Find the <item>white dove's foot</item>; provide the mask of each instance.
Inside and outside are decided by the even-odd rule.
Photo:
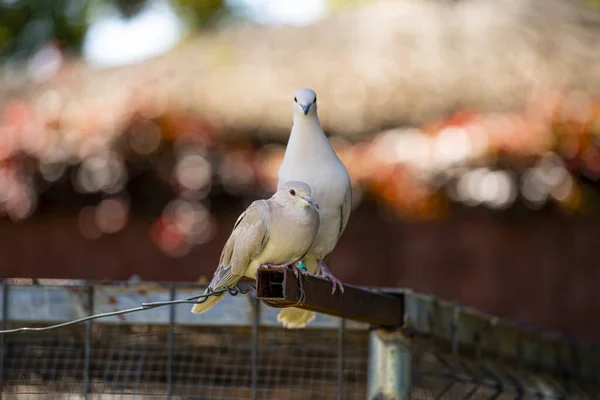
[[[339,287],[340,292],[344,294],[344,290],[343,283],[330,272],[324,262],[320,260],[319,263],[320,267],[320,271],[321,270],[319,275],[328,279],[333,282],[332,294],[334,294],[336,290],[337,287]]]

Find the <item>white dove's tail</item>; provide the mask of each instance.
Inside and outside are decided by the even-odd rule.
[[[282,323],[283,326],[288,329],[292,329],[303,328],[311,322],[315,317],[315,312],[296,308],[289,307],[291,308],[286,308],[280,311],[277,317],[277,321]]]
[[[283,326],[288,329],[294,329],[303,328],[315,319],[315,312],[291,307],[290,308],[281,309],[277,317],[277,321],[282,323]],[[315,257],[306,255],[304,258],[305,265],[308,272],[312,274],[317,274],[320,272],[320,268]]]
[[[206,300],[205,302],[201,303],[195,304],[192,309],[192,313],[199,314],[204,312],[208,310],[213,307],[216,303],[225,297],[226,293],[223,294],[219,296],[209,296]],[[203,293],[205,294],[208,292],[206,291]]]

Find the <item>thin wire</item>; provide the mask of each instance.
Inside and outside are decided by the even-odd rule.
[[[249,292],[251,287],[243,288],[236,284],[233,288],[227,287],[214,291],[209,288],[207,293],[200,295],[178,300],[165,301],[157,302],[143,303],[138,307],[110,312],[97,314],[53,325],[42,327],[23,327],[5,330],[0,330],[0,335],[22,332],[38,332],[59,329],[84,322],[108,317],[133,313],[147,310],[170,305],[185,304],[198,304],[206,302],[209,297],[214,296],[220,296],[227,291],[230,295],[235,296],[239,294],[245,294]]]

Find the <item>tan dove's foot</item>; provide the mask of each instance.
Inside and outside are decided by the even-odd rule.
[[[320,268],[321,270],[319,275],[328,279],[333,282],[332,294],[334,294],[336,290],[336,287],[339,287],[341,293],[344,293],[344,290],[343,283],[330,272],[324,262],[320,260],[319,262]]]
[[[301,268],[299,268],[301,261],[299,261],[295,263],[290,265],[290,266],[292,269],[296,278],[300,278],[299,277],[300,274],[306,275],[307,273],[307,271],[305,269]]]
[[[280,267],[284,265],[270,264],[263,264],[262,266],[267,268],[267,269],[279,267]]]

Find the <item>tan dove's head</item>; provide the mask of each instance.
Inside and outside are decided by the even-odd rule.
[[[290,204],[299,207],[310,207],[316,210],[320,209],[318,205],[311,197],[311,189],[309,185],[303,182],[297,181],[289,181],[280,187],[273,196],[273,200],[282,205]]]
[[[316,93],[312,89],[308,88],[303,88],[297,90],[295,94],[294,101],[294,113],[299,116],[305,116],[303,117],[313,116],[317,116],[317,100]]]

